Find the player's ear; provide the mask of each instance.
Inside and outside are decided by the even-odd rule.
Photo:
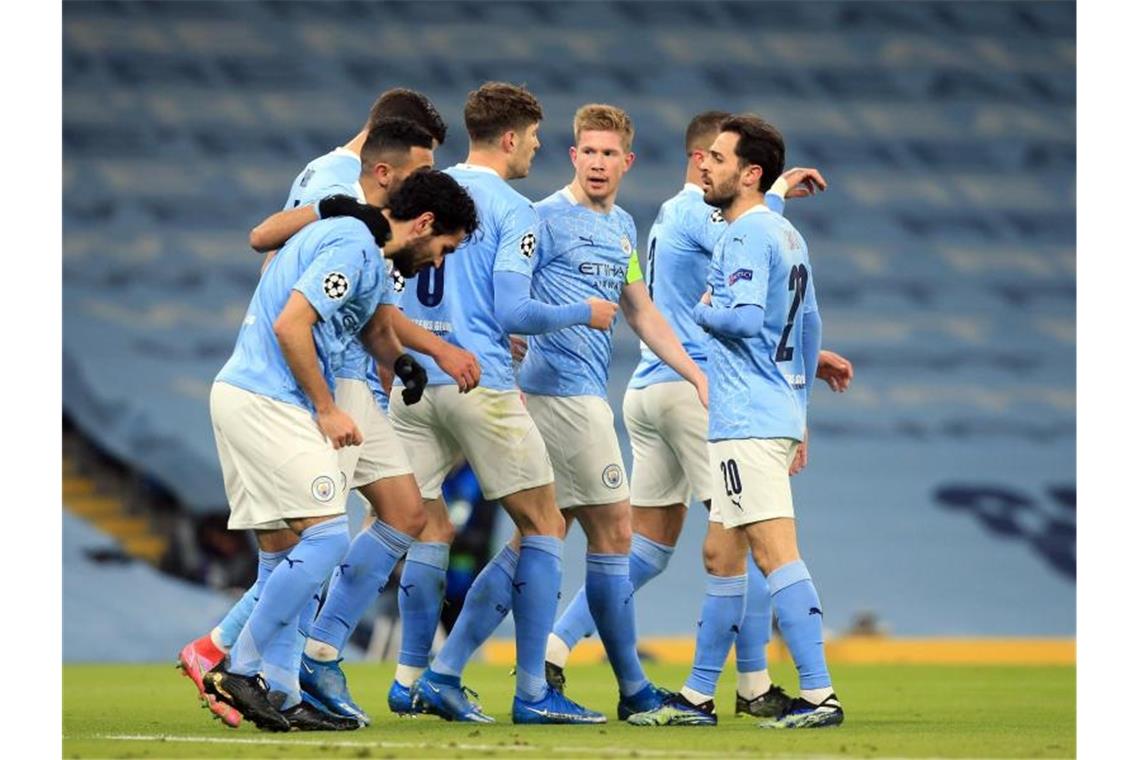
[[[392,167],[384,162],[378,162],[373,169],[375,179],[381,187],[385,188],[389,187],[392,176]]]
[[[635,154],[632,152],[627,152],[624,163],[625,170],[628,171],[634,163],[635,159]]]
[[[434,213],[430,211],[425,211],[417,217],[414,229],[417,235],[423,236],[430,235],[435,218]]]
[[[504,152],[510,154],[514,153],[517,143],[517,133],[513,130],[506,130],[500,138],[500,146]]]
[[[577,153],[576,146],[571,146],[569,149],[569,157],[573,165],[576,161]]]

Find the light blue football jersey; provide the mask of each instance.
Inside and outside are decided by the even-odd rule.
[[[426,267],[404,287],[400,302],[406,316],[444,339],[473,353],[481,365],[480,386],[497,390],[517,389],[509,347],[509,337],[494,316],[494,272],[511,271],[531,277],[537,250],[538,217],[531,202],[515,190],[491,168],[466,164],[459,164],[444,170],[470,193],[476,207],[480,227],[438,268]],[[447,385],[455,383],[429,356],[412,352],[428,373],[428,385]]]
[[[648,236],[645,277],[650,296],[690,356],[702,370],[706,370],[708,336],[692,317],[692,309],[706,290],[709,261],[714,247],[727,226],[720,210],[704,203],[702,187],[687,182],[679,193],[663,203]],[[664,382],[684,381],[682,377],[641,342],[641,357],[629,384],[629,388],[638,389]],[[780,214],[784,207],[784,198],[770,192],[765,196],[769,209]]]
[[[710,333],[708,366],[709,388],[709,440],[786,437],[801,440],[806,424],[806,382],[802,348],[803,314],[818,310],[806,242],[790,222],[760,204],[729,224],[715,247],[709,268],[708,285],[712,291],[712,308],[727,309],[752,304],[764,309],[764,328],[758,337],[741,339]]]
[[[532,282],[532,297],[544,302],[558,305],[580,303],[591,297],[617,302],[626,283],[631,261],[636,262],[636,229],[632,216],[616,205],[607,215],[579,205],[565,187],[535,205],[542,223],[540,230],[538,259]],[[606,331],[593,330],[586,325],[575,325],[564,329],[531,337],[527,354],[520,369],[519,385],[527,393],[558,396],[594,395],[605,398],[613,341],[613,327]]]
[[[320,315],[312,333],[321,368],[331,391],[334,381],[334,373],[349,346],[380,304],[394,304],[396,300],[382,255],[366,225],[353,218],[336,218],[311,223],[295,235],[283,246],[260,278],[238,336],[233,354],[217,375],[216,380],[313,411],[312,403],[297,382],[282,353],[272,327],[294,289],[303,295]]]
[[[358,155],[342,147],[338,147],[332,151],[311,161],[293,182],[285,207],[289,209],[302,205],[316,203],[328,196],[338,194],[350,195],[363,204],[366,200],[359,179],[361,172],[361,161]],[[367,382],[373,394],[382,407],[386,409],[388,400],[378,377],[371,357],[358,341],[353,341],[346,350],[341,364],[335,371],[335,377]],[[396,278],[397,284],[402,283],[402,278]],[[385,267],[391,268],[385,258]]]

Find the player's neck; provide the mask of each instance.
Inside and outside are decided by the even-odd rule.
[[[685,183],[699,186],[703,186],[702,184],[701,175],[698,163],[695,159],[690,158],[686,166]]]
[[[616,202],[616,193],[610,195],[598,201],[592,200],[584,191],[576,179],[566,187],[578,205],[603,214],[609,214]]]
[[[362,130],[342,147],[358,156],[360,155],[367,136],[367,129]]]
[[[509,179],[508,156],[498,151],[477,148],[473,146],[470,150],[466,160],[464,163],[491,169],[504,179]]]
[[[748,211],[758,206],[766,206],[763,196],[749,195],[739,195],[728,208],[722,210],[722,214],[727,222],[731,223]]]

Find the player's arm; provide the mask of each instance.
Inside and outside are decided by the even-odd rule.
[[[704,374],[687,353],[664,317],[651,300],[644,282],[640,277],[636,281],[627,283],[623,289],[620,301],[623,314],[634,333],[661,359],[696,388],[702,404],[707,407],[707,380]]]
[[[796,167],[785,171],[774,183],[765,196],[765,203],[770,210],[782,215],[785,205],[786,199],[809,197],[826,190],[827,182],[817,169],[811,168]]]
[[[363,436],[349,415],[337,407],[320,367],[312,330],[320,316],[304,294],[294,289],[274,324],[273,329],[284,358],[302,390],[314,405],[317,424],[322,433],[337,449],[349,445],[357,445],[363,442]]]
[[[325,196],[308,203],[277,212],[265,219],[250,231],[249,242],[251,248],[260,253],[275,251],[307,225],[319,220],[340,216],[352,216],[368,223],[370,219],[366,217],[368,213],[366,204],[362,204],[349,194],[351,189],[341,186],[324,187]]]
[[[772,241],[765,241],[759,248],[745,249],[743,243],[733,243],[725,247],[721,266],[725,274],[725,285],[728,297],[726,307],[714,307],[711,303],[711,294],[707,292],[693,310],[694,321],[707,331],[728,338],[754,338],[762,334],[767,291],[768,270]]]
[[[481,368],[474,354],[444,340],[434,333],[422,327],[407,317],[397,308],[390,318],[395,335],[402,344],[408,348],[430,356],[444,372],[454,379],[461,393],[469,391],[477,386],[481,377]]]
[[[419,401],[427,384],[427,373],[415,359],[405,352],[394,327],[394,320],[402,316],[397,306],[390,304],[380,304],[359,335],[362,344],[381,366],[392,366],[395,375],[403,381],[404,385],[402,395],[406,404],[410,405]]]
[[[493,273],[494,305],[495,318],[506,332],[522,335],[544,334],[575,325],[585,325],[598,330],[608,330],[616,315],[617,305],[603,299],[591,298],[576,304],[548,304],[531,297],[531,280],[537,264],[544,252],[552,251],[554,243],[549,225],[540,222],[532,206],[515,210],[504,219],[500,245],[496,254]]]

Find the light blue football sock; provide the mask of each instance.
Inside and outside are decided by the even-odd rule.
[[[635,694],[649,683],[642,668],[636,649],[637,642],[635,609],[633,600],[634,590],[630,580],[630,557],[624,554],[587,553],[585,588],[590,610],[609,660],[618,682],[620,694],[624,696]]]
[[[256,605],[265,584],[273,571],[289,553],[290,549],[276,552],[258,551],[258,573],[254,583],[238,603],[233,606],[219,626],[226,626],[226,638],[222,642],[231,649],[231,664],[234,660],[249,657],[250,653],[240,653],[235,651],[238,639]],[[243,608],[247,599],[252,601],[247,610]]]
[[[285,627],[271,642],[263,659],[263,674],[270,690],[282,692],[286,695],[284,702],[279,706],[281,710],[289,709],[301,701],[301,692],[299,682],[299,673],[305,644],[320,603],[320,595],[318,590],[307,602],[297,618],[295,628]],[[283,662],[288,663],[283,667],[275,667],[269,663]]]
[[[516,695],[520,699],[533,702],[545,696],[547,690],[544,667],[546,642],[554,622],[562,576],[562,562],[563,540],[552,536],[527,536],[522,538],[518,564],[513,583],[513,607],[516,630],[516,656],[517,660]]]
[[[675,548],[651,540],[634,532],[632,539],[629,566],[629,579],[635,592],[664,570]],[[553,632],[572,650],[582,638],[592,635],[595,630],[594,620],[590,612],[584,584],[577,592],[554,626]]]
[[[709,575],[698,627],[694,664],[685,686],[699,693],[713,695],[729,651],[739,632],[744,612],[747,575],[723,577]]]
[[[219,631],[219,638],[221,646],[228,651],[233,647],[241,630],[244,626],[256,603],[258,595],[258,584],[254,583],[230,609],[225,616],[216,626]],[[280,556],[284,557],[287,552],[282,552]]]
[[[360,532],[352,541],[347,554],[340,564],[331,582],[325,603],[310,632],[311,638],[327,644],[342,652],[352,631],[387,582],[393,568],[407,552],[415,539],[376,519],[368,529]]]
[[[419,668],[427,668],[432,643],[438,626],[446,588],[446,574],[450,547],[446,542],[416,542],[409,549],[399,584],[398,605],[402,625],[401,644],[398,664]]]
[[[762,671],[767,669],[766,649],[771,637],[771,598],[767,581],[749,552],[747,567],[748,584],[744,616],[736,642],[736,665],[738,673],[750,673]]]
[[[272,660],[267,659],[271,642],[284,629],[288,629],[287,641],[291,643],[303,610],[319,590],[329,574],[341,560],[349,546],[346,517],[341,516],[311,526],[302,532],[299,542],[271,573],[262,590],[258,601],[231,654],[231,672],[243,675],[252,675],[260,671],[270,678],[286,683],[292,646],[283,646],[274,650]]]
[[[506,545],[480,572],[467,592],[461,611],[450,634],[430,667],[432,673],[452,677],[458,677],[473,654],[493,633],[511,609],[513,589],[512,584],[519,561],[519,555],[510,545]]]
[[[778,620],[781,634],[796,665],[801,690],[824,688],[832,684],[826,664],[823,642],[822,610],[820,600],[805,564],[802,560],[795,560],[772,571],[767,578],[773,606]]]

